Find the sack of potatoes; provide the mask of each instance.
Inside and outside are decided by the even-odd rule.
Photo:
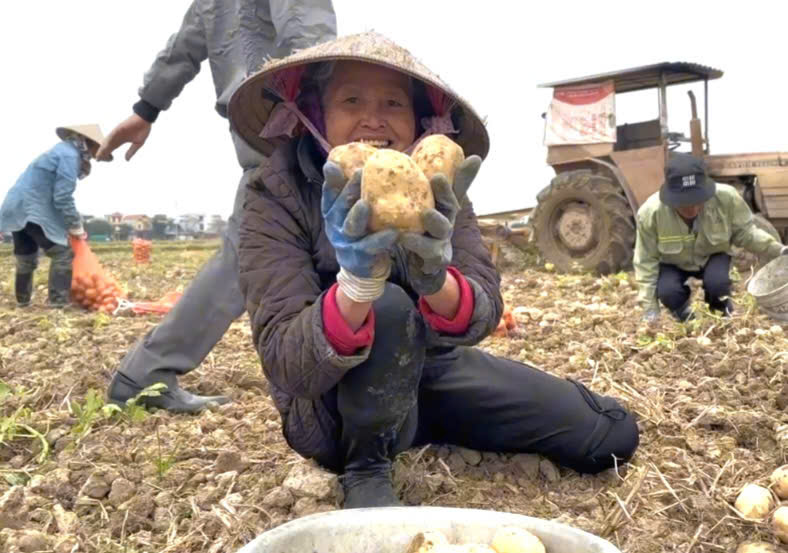
[[[424,211],[435,207],[435,201],[429,179],[439,173],[444,174],[452,185],[457,168],[465,159],[462,148],[444,135],[430,135],[420,141],[411,156],[395,150],[378,148],[362,143],[356,142],[333,148],[327,158],[341,167],[346,178],[350,179],[358,169],[363,169],[361,187],[361,198],[369,202],[371,210],[369,230],[373,232],[389,228],[420,233],[425,233],[421,217]]]

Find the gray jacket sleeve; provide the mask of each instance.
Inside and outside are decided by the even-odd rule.
[[[306,48],[322,42],[335,39],[337,32],[336,17],[331,0],[239,0],[240,36],[247,74],[256,71],[266,58],[286,56],[295,50]]]
[[[170,37],[165,48],[157,56],[153,64],[145,74],[142,86],[139,90],[139,97],[160,110],[166,110],[183,89],[199,72],[201,62],[208,57],[206,35],[197,0],[194,0],[185,15],[180,29]]]

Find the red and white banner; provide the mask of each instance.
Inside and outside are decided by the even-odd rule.
[[[544,143],[548,146],[577,144],[616,143],[615,104],[615,92],[613,80],[601,83],[556,88],[546,118]]]

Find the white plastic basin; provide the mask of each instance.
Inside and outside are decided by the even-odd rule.
[[[241,549],[237,553],[404,553],[412,538],[420,531],[438,530],[444,533],[452,543],[490,543],[496,530],[503,526],[516,526],[526,529],[538,536],[546,547],[547,553],[621,553],[619,549],[607,541],[584,531],[559,523],[515,514],[484,510],[437,507],[387,507],[388,508],[342,510],[316,514],[295,520],[263,533]]]

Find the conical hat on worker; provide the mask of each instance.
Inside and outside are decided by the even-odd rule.
[[[281,75],[298,68],[306,69],[310,64],[343,60],[368,62],[401,72],[422,82],[425,86],[432,103],[444,106],[447,112],[421,121],[426,130],[424,134],[446,134],[461,146],[467,156],[475,154],[484,158],[489,150],[489,137],[483,121],[469,103],[458,94],[438,76],[416,59],[410,52],[375,31],[340,37],[340,38],[298,51],[284,58],[267,60],[257,72],[248,77],[233,94],[228,105],[229,118],[234,129],[251,147],[266,155],[270,155],[282,138],[266,129],[269,119],[278,117],[285,108],[294,114],[302,124],[315,134],[315,130],[296,104],[298,92],[287,86],[283,87]],[[291,89],[292,97],[287,98],[286,87]],[[440,97],[440,101],[433,101],[436,96]]]
[[[88,124],[86,125],[77,125],[65,126],[56,128],[56,134],[61,140],[65,140],[71,133],[76,133],[100,146],[104,139],[104,136],[98,124]]]

